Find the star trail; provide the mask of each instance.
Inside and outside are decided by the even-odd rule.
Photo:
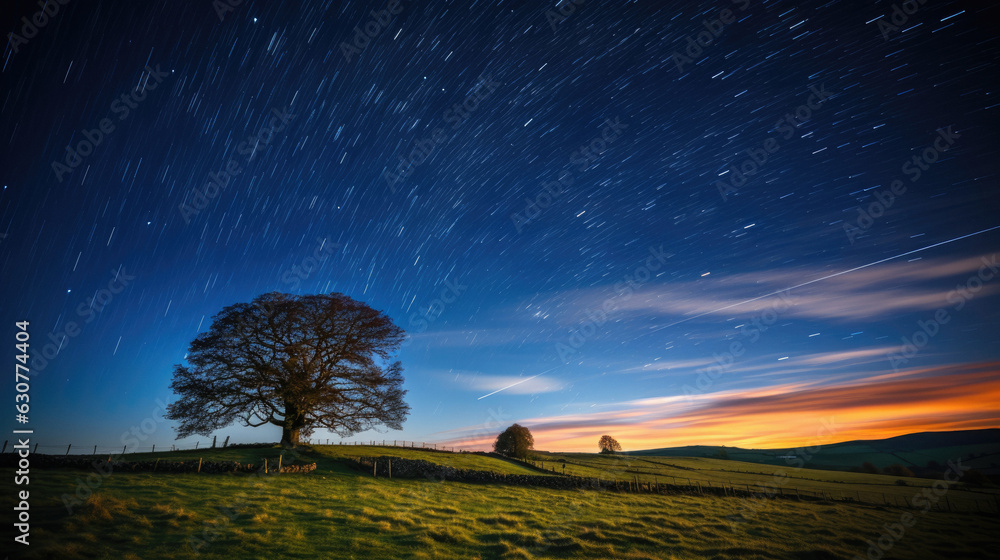
[[[0,76],[0,233],[5,331],[12,341],[17,321],[30,321],[34,437],[46,452],[71,444],[111,446],[173,396],[169,388],[173,369],[221,308],[273,291],[301,294],[340,292],[385,312],[408,333],[399,355],[412,412],[401,432],[357,434],[357,439],[407,439],[481,449],[496,437],[482,426],[516,422],[532,428],[539,449],[592,451],[601,433],[613,433],[626,450],[692,444],[772,446],[803,444],[823,418],[837,417],[837,440],[885,437],[917,431],[1000,427],[999,270],[1000,8],[988,3],[711,0],[686,2],[232,1],[148,2],[8,1],[2,11],[7,35]],[[163,420],[144,433],[140,446],[192,445]],[[276,441],[279,431],[232,426],[218,433],[237,442]]]

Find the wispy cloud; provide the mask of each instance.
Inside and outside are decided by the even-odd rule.
[[[897,314],[933,309],[947,305],[947,293],[955,288],[945,280],[972,275],[983,265],[982,256],[952,260],[942,259],[889,263],[829,278],[791,291],[794,302],[781,316],[844,321],[871,320]],[[772,297],[748,302],[757,297],[831,275],[832,270],[807,267],[800,267],[721,276],[710,276],[694,280],[647,286],[628,297],[615,300],[620,312],[643,316],[666,316],[680,318],[704,314],[714,321],[720,316],[731,316],[758,312],[771,306]],[[596,309],[613,294],[610,287],[564,292],[555,301],[575,309]],[[986,285],[980,296],[997,293],[1000,289],[1000,282]],[[571,322],[579,319],[575,315],[565,319]]]

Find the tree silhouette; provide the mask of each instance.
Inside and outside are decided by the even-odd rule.
[[[400,430],[410,408],[405,404],[401,362],[388,362],[403,340],[404,333],[387,315],[340,293],[299,296],[274,292],[259,296],[250,303],[240,303],[225,308],[213,318],[212,326],[190,343],[187,366],[176,364],[171,387],[181,398],[168,406],[167,418],[180,421],[178,439],[194,434],[204,435],[235,422],[254,427],[270,424],[282,427],[281,444],[297,446],[301,435],[308,436],[316,428],[326,428],[344,437],[382,425]]]
[[[860,471],[866,473],[873,474],[877,474],[881,471],[872,463],[866,460],[861,466]]]
[[[616,452],[620,452],[622,448],[618,441],[609,435],[602,435],[599,441],[600,454],[612,454]]]
[[[908,468],[902,465],[897,463],[898,464],[893,464],[883,468],[882,470],[883,474],[895,476],[908,477],[913,477],[914,473]]]
[[[494,452],[510,457],[521,459],[528,459],[534,444],[533,437],[528,429],[515,423],[509,427],[497,437],[494,443]]]

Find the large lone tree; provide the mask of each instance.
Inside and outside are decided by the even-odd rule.
[[[382,425],[400,430],[410,408],[403,402],[401,363],[390,359],[400,346],[405,334],[387,315],[340,293],[299,296],[272,292],[245,303],[228,306],[215,316],[208,331],[197,336],[190,345],[186,366],[177,364],[171,387],[181,398],[168,406],[167,418],[180,421],[178,439],[194,434],[205,435],[238,421],[247,426],[276,425],[282,428],[281,444],[297,445],[301,436],[308,436],[316,428],[326,428],[344,437]]]

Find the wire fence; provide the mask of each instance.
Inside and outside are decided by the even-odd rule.
[[[340,441],[331,443],[332,439],[308,440],[308,445],[332,445],[355,446],[375,446],[401,448],[432,450],[456,453],[467,453],[476,451],[462,449],[452,446],[446,446],[442,444],[422,442],[398,440]]]
[[[121,455],[137,453],[146,453],[188,451],[223,448],[258,447],[274,445],[274,443],[252,443],[230,444],[228,435],[221,443],[216,436],[209,440],[189,442],[186,447],[179,447],[175,444],[167,445],[132,445],[124,444],[120,446],[67,444],[47,444],[35,443],[30,448],[31,454],[64,455]],[[430,442],[422,442],[398,440],[342,441],[328,439],[304,440],[305,445],[381,446],[386,447],[418,449],[459,453],[467,453],[472,451]],[[16,452],[13,446],[16,442],[5,440],[0,453]]]

